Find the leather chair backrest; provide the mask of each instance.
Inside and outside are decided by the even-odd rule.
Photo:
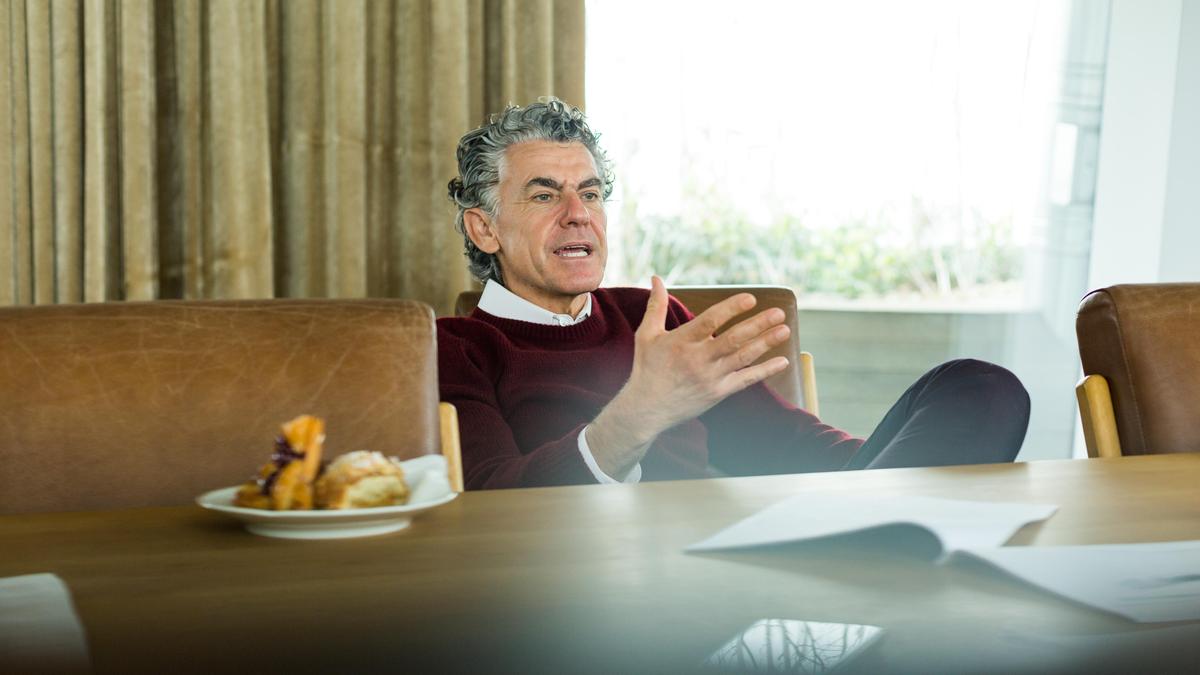
[[[796,296],[790,288],[779,286],[755,286],[722,285],[718,286],[680,286],[669,289],[669,293],[695,314],[699,314],[718,302],[737,293],[746,292],[756,296],[757,306],[750,312],[726,324],[731,325],[764,309],[775,307],[781,308],[785,314],[785,323],[791,330],[791,336],[788,342],[767,353],[759,361],[779,356],[787,357],[791,366],[768,379],[766,383],[783,398],[797,406],[802,405],[803,399],[799,361],[800,354]],[[466,316],[474,310],[482,293],[475,291],[469,291],[460,294],[457,299],[455,309],[456,316]]]
[[[326,457],[365,448],[405,457],[439,452],[438,395],[433,311],[425,304],[400,300],[263,300],[259,301],[172,301],[0,308],[0,513],[81,510],[189,503],[202,492],[247,481],[268,458],[281,424],[302,413],[326,419]]]
[[[1122,452],[1126,455],[1156,454],[1200,451],[1200,284],[1195,283],[1119,285],[1090,292],[1081,303],[1075,325],[1084,375],[1098,374],[1105,377],[1109,384]]]

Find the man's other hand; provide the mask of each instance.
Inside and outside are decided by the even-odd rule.
[[[639,462],[647,447],[659,434],[677,424],[697,416],[730,395],[784,370],[789,365],[785,357],[776,357],[752,366],[757,359],[789,338],[789,328],[783,324],[785,313],[777,308],[765,310],[715,335],[729,321],[754,307],[756,300],[750,293],[737,294],[715,304],[688,323],[669,331],[665,328],[669,297],[661,278],[654,276],[645,316],[635,335],[635,355],[630,380],[588,428],[588,444],[601,469],[617,478],[624,475]]]

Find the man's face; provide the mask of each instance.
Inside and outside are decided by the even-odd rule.
[[[592,156],[583,144],[538,140],[508,147],[500,173],[498,209],[494,218],[481,209],[470,209],[463,214],[468,233],[481,250],[498,256],[505,286],[514,293],[550,311],[575,314],[582,308],[586,294],[600,286],[606,261],[606,217],[603,200],[603,185]]]

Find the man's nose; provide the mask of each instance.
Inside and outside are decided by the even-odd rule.
[[[585,225],[590,223],[590,212],[582,200],[579,194],[572,192],[565,193],[564,210],[559,224],[565,227]]]

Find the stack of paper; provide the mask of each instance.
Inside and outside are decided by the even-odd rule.
[[[982,502],[915,496],[885,497],[857,497],[818,495],[800,495],[775,504],[685,549],[690,552],[704,552],[829,539],[897,527],[920,527],[940,543],[940,563],[962,556],[984,561],[1022,580],[1072,600],[1140,622],[1200,620],[1200,541],[1115,545],[1040,547],[1002,547],[1023,525],[1047,519],[1057,511],[1057,505]]]

